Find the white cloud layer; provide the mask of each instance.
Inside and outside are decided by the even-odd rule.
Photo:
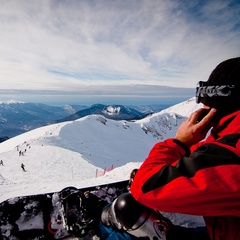
[[[133,0],[129,1],[115,0],[42,0],[0,0],[0,73],[1,89],[8,90],[23,90],[76,91],[84,88],[89,93],[95,90],[98,85],[100,91],[106,85],[128,85],[135,84],[158,85],[190,88],[194,88],[198,81],[205,80],[216,65],[225,59],[240,56],[240,5],[239,1],[223,0],[202,1],[198,0],[187,1],[181,0],[147,0]]]

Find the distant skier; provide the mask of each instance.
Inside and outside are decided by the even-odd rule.
[[[0,160],[0,165],[4,166],[3,161],[4,160]]]
[[[21,167],[22,168],[24,172],[26,172],[25,167],[25,166],[22,162]]]

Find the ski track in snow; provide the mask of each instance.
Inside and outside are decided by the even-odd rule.
[[[129,179],[129,175],[132,169],[138,168],[147,156],[150,150],[155,143],[170,137],[174,137],[176,130],[181,123],[188,117],[190,113],[201,106],[195,104],[194,98],[182,103],[174,106],[141,120],[133,122],[121,121],[113,121],[97,115],[92,115],[73,121],[50,125],[36,129],[13,138],[0,144],[0,160],[3,160],[5,166],[0,166],[0,202],[12,197],[35,194],[59,191],[68,186],[74,186],[78,188],[120,181]],[[177,214],[164,213],[173,223],[185,226],[195,226],[204,225],[202,218],[193,216]],[[96,170],[101,171],[105,168],[109,168],[112,166],[116,167],[111,171],[106,173],[104,176],[96,178]],[[25,165],[26,173],[21,168],[21,162]],[[23,151],[23,155],[19,155],[19,151]]]

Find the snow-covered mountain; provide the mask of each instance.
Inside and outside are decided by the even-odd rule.
[[[59,122],[68,121],[72,121],[82,117],[94,114],[98,114],[102,115],[107,118],[117,120],[125,120],[140,119],[144,117],[148,114],[163,109],[163,105],[139,106],[126,107],[122,105],[109,105],[95,104],[90,107],[82,105],[73,105],[57,106],[59,107],[38,103],[29,103],[18,101],[8,100],[10,101],[0,102],[0,142],[2,142],[9,138],[11,138],[26,132],[42,126]],[[135,107],[140,110],[142,111],[135,110]]]
[[[79,111],[64,118],[57,121],[56,122],[72,121],[86,116],[95,114],[104,116],[104,117],[108,119],[119,120],[132,120],[141,119],[150,113],[143,113],[138,111],[133,108],[131,108],[121,105],[111,105],[95,104],[90,107]]]
[[[77,120],[54,124],[39,128],[20,135],[6,141],[0,144],[0,160],[3,160],[4,166],[0,166],[0,202],[8,198],[16,196],[56,191],[58,191],[67,186],[83,187],[110,182],[120,181],[129,178],[129,174],[133,168],[138,168],[143,160],[147,157],[149,151],[155,143],[174,136],[177,128],[189,115],[192,111],[202,106],[196,105],[194,99],[191,99],[178,105],[151,115],[143,119],[132,122],[124,121],[115,121],[104,117],[100,115],[90,115]],[[110,169],[113,165],[113,170],[100,177],[96,177],[96,170],[100,172],[104,169]],[[25,165],[26,173],[21,168],[21,162]],[[172,112],[173,108],[176,112]]]
[[[52,123],[56,120],[67,116],[73,113],[82,109],[87,108],[86,106],[74,105],[68,105],[61,107],[57,107],[44,104],[36,103],[25,103],[25,102],[9,100],[5,102],[0,102],[0,135],[2,138],[2,140],[6,140],[6,137],[10,138],[36,128]]]
[[[0,195],[0,200],[18,194],[13,191],[9,191],[9,187],[19,187],[20,184],[24,185],[25,192],[20,190],[21,194],[27,194],[47,191],[51,191],[54,185],[54,190],[58,190],[58,184],[61,183],[61,187],[68,185],[71,181],[80,183],[83,179],[95,178],[96,169],[115,168],[123,166],[131,162],[141,162],[146,158],[151,147],[157,142],[174,136],[177,128],[190,113],[199,106],[195,104],[194,98],[154,114],[143,119],[132,122],[124,121],[115,121],[104,117],[100,115],[90,115],[77,120],[54,124],[39,128],[17,136],[0,144],[0,158],[4,163],[4,167],[0,167],[0,182],[1,186]],[[21,162],[25,164],[27,172],[23,173],[20,167]],[[34,188],[28,188],[28,183],[36,185]],[[119,176],[119,180],[123,179],[123,176]],[[24,154],[19,154],[21,150]],[[50,186],[49,182],[54,182]]]

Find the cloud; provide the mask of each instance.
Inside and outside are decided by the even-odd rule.
[[[205,1],[195,0],[189,2],[174,0],[165,1],[161,0],[152,0],[148,1],[138,0],[126,1],[116,0],[112,1],[104,0],[68,0],[47,0],[43,1],[31,0],[5,0],[1,2],[0,15],[0,55],[1,85],[2,89],[11,89],[72,91],[76,89],[86,88],[86,91],[91,91],[91,86],[98,86],[109,85],[124,84],[157,85],[193,88],[199,80],[205,80],[216,65],[227,58],[240,56],[240,44],[239,17],[240,5],[238,1],[222,0]]]
[[[21,101],[28,102],[30,97],[32,102],[37,102],[60,105],[68,103],[68,104],[72,103],[85,104],[89,105],[90,104],[100,103],[107,104],[123,104],[127,105],[132,104],[175,104],[193,97],[195,93],[195,89],[189,88],[179,88],[162,86],[150,85],[137,85],[133,84],[119,85],[121,84],[113,85],[105,85],[91,86],[87,85],[79,87],[74,89],[70,89],[70,91],[67,87],[65,91],[57,89],[47,90],[28,90],[24,89],[14,90],[0,90],[1,101],[5,101],[11,99]]]

